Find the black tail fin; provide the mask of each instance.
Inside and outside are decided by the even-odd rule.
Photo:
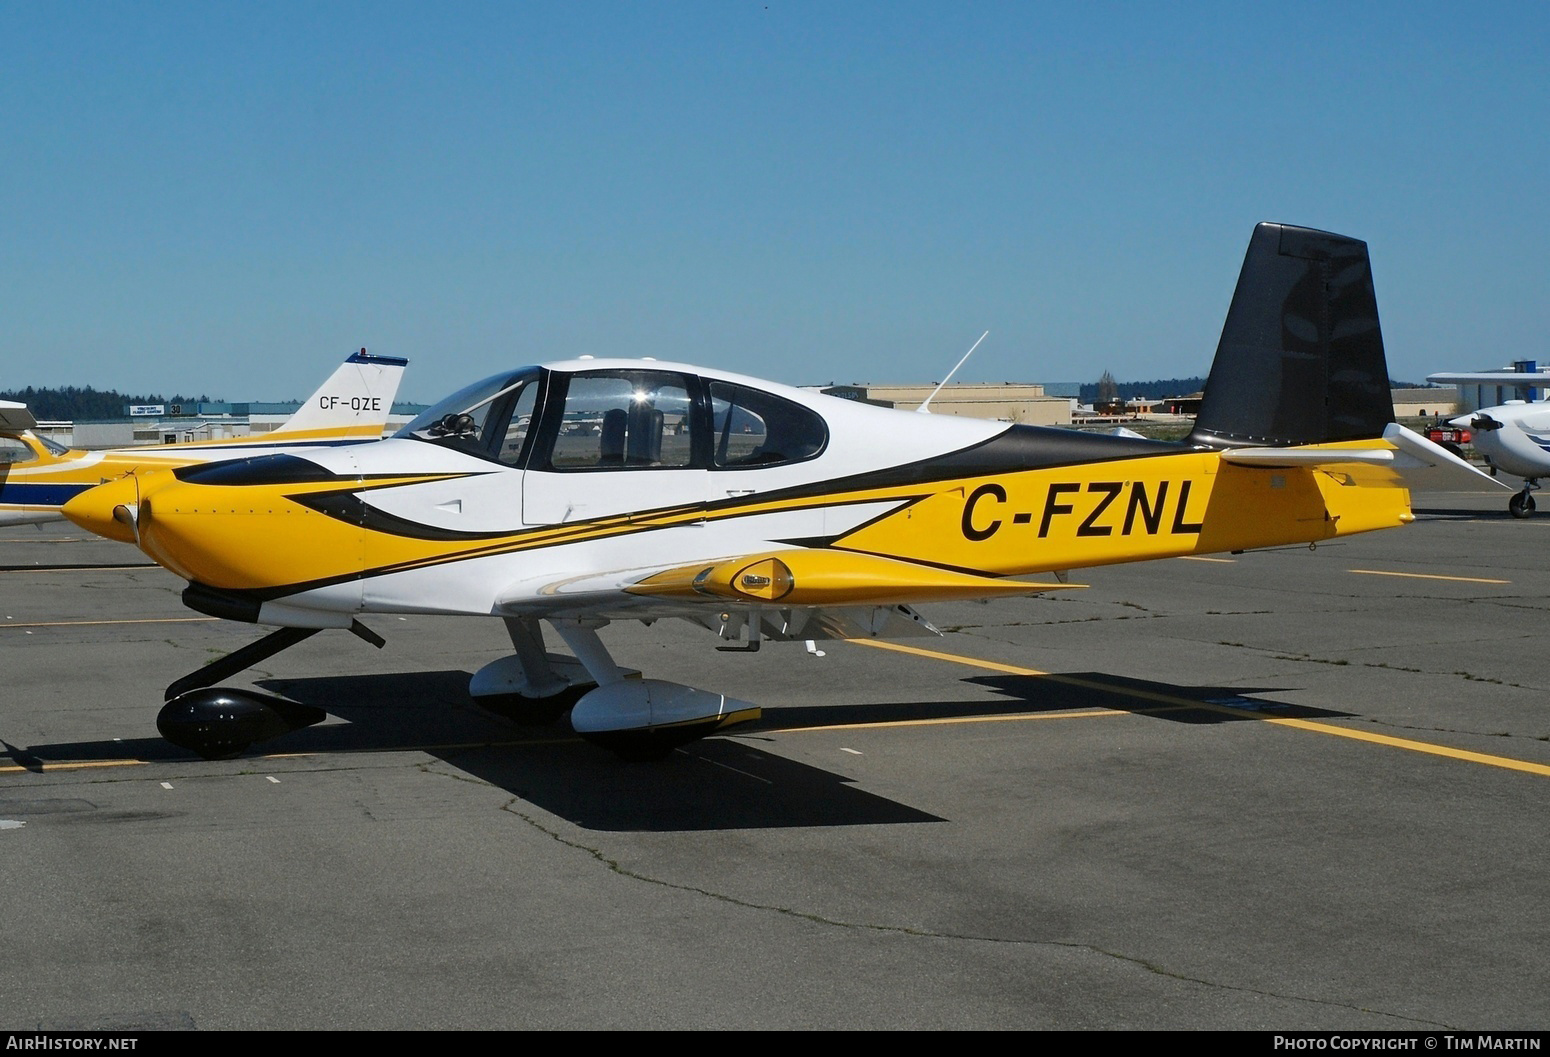
[[[1263,222],[1255,228],[1230,307],[1190,441],[1215,447],[1254,445],[1281,446],[1378,437],[1395,419],[1367,247],[1363,241],[1311,229]]]

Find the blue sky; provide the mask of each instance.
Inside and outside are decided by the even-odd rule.
[[[992,333],[958,377],[963,381],[1144,379],[1206,372],[1252,225],[1274,219],[1357,235],[1369,242],[1392,373],[1405,378],[1549,355],[1550,7],[1532,4],[846,3],[94,3],[0,2],[0,387],[71,384],[264,400],[300,398],[355,347],[410,358],[402,396],[425,401],[508,366],[573,355],[645,355],[703,363],[795,383],[936,381],[986,328]]]

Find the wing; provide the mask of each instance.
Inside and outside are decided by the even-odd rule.
[[[1441,373],[1427,375],[1427,381],[1434,384],[1473,385],[1493,385],[1513,387],[1542,386],[1550,385],[1550,372],[1521,372],[1504,370],[1483,372]]]
[[[997,578],[859,552],[798,548],[722,558],[668,568],[660,566],[573,575],[549,575],[509,585],[497,600],[497,611],[504,615],[525,614],[647,620],[669,615],[711,627],[727,639],[757,615],[765,637],[781,639],[897,637],[940,633],[911,608],[911,603],[956,600],[978,600],[1080,588],[1084,585]]]
[[[698,596],[744,603],[808,606],[869,604],[873,605],[952,600],[979,600],[1010,595],[1026,595],[1081,586],[996,578],[870,554],[830,549],[802,549],[767,553],[675,568],[646,577],[626,590],[635,595],[675,598]]]

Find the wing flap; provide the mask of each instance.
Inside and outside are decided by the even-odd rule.
[[[723,604],[714,608],[699,604],[687,607],[676,615],[689,622],[705,628],[724,640],[737,640],[756,622],[760,639],[777,642],[938,637],[942,632],[912,606],[899,604],[891,605],[775,608],[742,604],[729,605]]]

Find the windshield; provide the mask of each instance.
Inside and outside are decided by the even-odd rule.
[[[394,437],[415,439],[450,447],[472,454],[514,464],[531,417],[532,405],[541,371],[535,366],[490,377],[466,387],[434,405],[396,433]]]
[[[22,433],[12,434],[0,434],[0,465],[20,464],[37,460],[41,451],[57,457],[70,454],[68,449],[45,437],[27,431]]]

